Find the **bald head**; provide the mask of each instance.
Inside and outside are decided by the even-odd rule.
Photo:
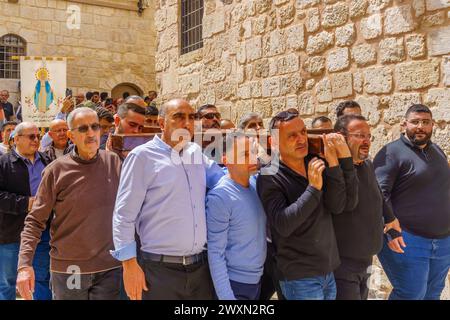
[[[173,99],[164,104],[161,109],[158,120],[160,126],[163,132],[162,139],[168,144],[173,147],[183,147],[193,136],[194,131],[195,111],[191,105],[186,100],[180,99]],[[183,136],[186,138],[181,144],[179,137]]]
[[[161,108],[161,109],[159,113],[159,117],[164,118],[174,110],[175,110],[182,107],[189,108],[193,109],[189,102],[183,99],[172,99],[165,103]]]
[[[56,119],[52,121],[51,121],[49,126],[49,130],[52,131],[54,131],[55,128],[61,126],[65,126],[63,125],[67,126],[67,124],[65,120],[60,119]]]
[[[68,126],[65,120],[57,119],[51,122],[49,128],[49,135],[52,139],[53,140],[53,144],[55,148],[64,150],[67,146],[68,140],[67,132],[68,130]]]

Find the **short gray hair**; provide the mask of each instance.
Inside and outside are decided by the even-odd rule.
[[[88,107],[82,107],[74,109],[72,112],[71,111],[67,118],[67,122],[70,130],[73,130],[74,128],[73,124],[75,119],[77,115],[87,113],[85,114],[90,113],[94,114],[97,118],[98,119],[97,113],[95,111]]]
[[[262,118],[260,114],[254,112],[250,112],[242,116],[237,127],[242,130],[246,128],[246,127],[250,121],[256,118],[262,120]]]
[[[23,131],[29,129],[34,128],[38,129],[37,125],[31,122],[22,122],[16,126],[14,132],[15,130],[15,136],[21,135]]]

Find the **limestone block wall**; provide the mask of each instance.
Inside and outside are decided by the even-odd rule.
[[[155,59],[156,31],[154,25],[154,1],[149,1],[150,5],[140,17],[136,10],[121,9],[99,5],[97,1],[81,1],[73,2],[62,0],[20,0],[15,4],[0,0],[0,37],[10,33],[20,35],[27,43],[27,55],[34,56],[65,56],[74,57],[73,61],[68,61],[68,74],[67,79],[68,87],[73,89],[74,93],[83,92],[90,90],[109,91],[120,83],[129,83],[137,85],[144,92],[155,88]],[[67,27],[67,21],[70,15],[67,11],[69,5],[77,5],[80,9],[80,29],[71,29]],[[17,101],[17,79],[0,79],[0,88],[9,89],[12,93],[11,101]],[[137,6],[137,1],[122,0],[122,8],[128,2],[131,9]]]
[[[225,118],[230,118],[234,121],[247,111],[259,111],[266,120],[279,111],[291,107],[297,108],[308,124],[317,115],[327,115],[334,119],[334,107],[341,101],[355,98],[360,104],[373,129],[373,154],[386,143],[398,137],[400,132],[400,120],[406,109],[412,102],[423,102],[430,106],[438,123],[433,138],[450,155],[450,0],[217,0],[205,0],[203,23],[204,48],[180,56],[180,26],[179,1],[173,0],[156,1],[155,26],[157,31],[156,80],[163,100],[180,96],[191,100],[196,107],[204,103],[217,104]]]

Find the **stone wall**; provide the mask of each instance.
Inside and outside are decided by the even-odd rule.
[[[116,9],[111,1],[111,7],[95,5],[95,0],[87,4],[71,2],[63,0],[19,0],[17,4],[9,3],[5,0],[0,0],[0,37],[9,33],[16,34],[27,40],[27,55],[34,56],[64,56],[73,57],[73,61],[68,61],[68,74],[67,79],[68,87],[73,89],[74,93],[96,90],[111,92],[112,88],[121,83],[130,83],[135,85],[145,92],[155,88],[155,59],[156,31],[154,25],[154,6],[153,1],[149,2],[151,6],[144,11],[142,16],[138,15],[137,10]],[[69,5],[77,5],[80,9],[81,24],[79,29],[69,29],[66,24],[70,14],[66,12]],[[0,88],[9,89],[12,93],[11,101],[17,101],[18,79],[0,79]],[[137,8],[137,0],[122,0],[122,8],[127,2]],[[105,0],[101,3],[109,2]]]
[[[342,0],[205,0],[203,24],[204,47],[196,51],[180,56],[179,38],[180,22],[178,0],[161,0],[156,2],[155,24],[157,31],[156,81],[164,100],[180,96],[190,99],[195,106],[210,102],[219,106],[224,117],[235,121],[244,113],[251,110],[260,112],[267,121],[276,112],[291,107],[297,108],[309,124],[314,116],[327,115],[333,118],[336,104],[344,99],[357,99],[374,130],[373,153],[386,143],[398,137],[401,117],[412,102],[423,102],[430,106],[438,123],[433,139],[450,155],[450,4],[449,0]]]

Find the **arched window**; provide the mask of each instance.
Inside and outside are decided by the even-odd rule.
[[[20,56],[26,54],[26,43],[24,39],[16,35],[12,34],[8,34],[0,37],[0,78],[7,79],[20,79],[20,71],[19,60],[12,60],[12,56]]]

